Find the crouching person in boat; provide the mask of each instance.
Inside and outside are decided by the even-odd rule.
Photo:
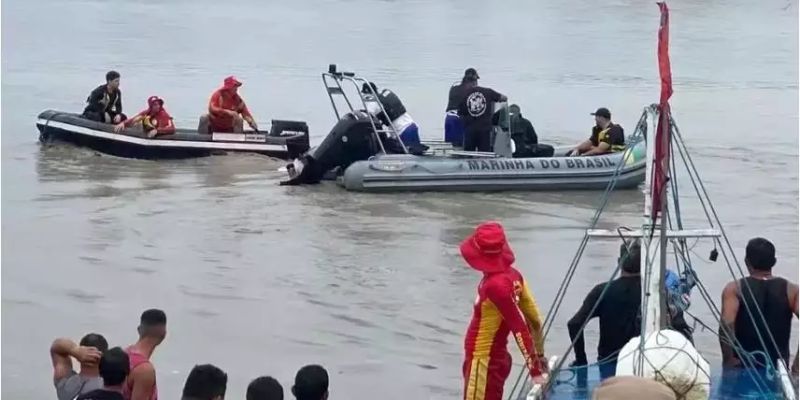
[[[775,247],[769,240],[762,238],[754,238],[747,243],[745,254],[745,263],[749,272],[749,277],[728,283],[722,292],[721,323],[719,330],[719,340],[725,369],[734,369],[750,365],[763,366],[765,361],[775,363],[782,359],[789,367],[790,357],[790,343],[793,315],[798,317],[798,285],[787,280],[773,275],[772,270],[776,262]],[[791,369],[791,374],[796,378],[798,374],[798,355],[796,354]],[[732,337],[740,348],[741,353],[737,353],[731,343]],[[752,358],[751,364],[741,360],[741,354]],[[768,360],[755,354],[766,353]]]
[[[535,383],[543,383],[546,378],[547,367],[543,346],[542,318],[535,301],[519,271],[512,266],[515,257],[506,240],[503,228],[498,222],[487,222],[479,225],[473,234],[464,240],[460,246],[461,254],[469,266],[483,273],[483,277],[478,287],[478,295],[474,304],[474,312],[465,337],[465,360],[463,366],[464,400],[502,400],[504,384],[511,371],[512,359],[507,350],[507,337],[511,332],[521,352],[527,368]]]
[[[388,120],[386,120],[377,103],[370,101],[367,105],[369,114],[378,117],[386,125],[392,126],[394,130],[405,145],[408,146],[420,145],[419,128],[404,106],[397,95],[392,91],[388,89],[379,90],[373,82],[362,85],[362,93],[372,97],[374,92],[374,94],[388,116]]]
[[[82,114],[84,118],[99,122],[116,124],[125,120],[126,116],[122,112],[121,92],[119,88],[120,82],[120,74],[115,71],[109,71],[106,75],[106,83],[97,87],[91,92],[86,101],[87,105]]]
[[[590,138],[581,143],[567,154],[569,156],[590,156],[622,151],[625,149],[625,143],[624,130],[620,125],[616,124],[611,121],[611,112],[606,108],[600,108],[595,112],[590,114],[595,117],[596,124],[592,129]]]
[[[243,123],[245,120],[253,130],[258,130],[257,124],[242,98],[238,95],[238,88],[243,84],[231,75],[224,79],[223,86],[215,91],[210,98],[208,108],[208,114],[201,115],[197,133],[205,134],[209,134],[213,132],[232,132],[239,133],[243,132]]]
[[[172,118],[164,108],[164,100],[156,96],[150,96],[147,101],[148,108],[142,111],[132,118],[117,124],[113,130],[118,133],[125,128],[140,124],[145,134],[151,138],[160,135],[168,135],[176,133]]]

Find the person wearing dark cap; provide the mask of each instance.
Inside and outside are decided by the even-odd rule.
[[[479,86],[477,72],[473,73],[474,69],[466,71],[463,86],[458,104],[458,114],[464,126],[464,150],[488,152],[492,151],[491,138],[493,109],[493,103],[507,101],[506,97],[492,89]]]
[[[478,295],[474,303],[473,316],[467,330],[464,344],[465,358],[462,369],[464,380],[464,400],[502,400],[505,382],[511,371],[512,359],[507,349],[508,334],[512,335],[523,357],[524,364],[535,383],[543,383],[546,379],[547,365],[544,352],[541,314],[524,278],[519,271],[512,266],[515,260],[514,254],[507,242],[503,227],[497,222],[489,221],[478,225],[474,232],[460,244],[461,256],[470,267],[482,273],[483,277],[478,286]]]
[[[477,82],[479,78],[477,71],[473,68],[469,68],[465,70],[464,75],[460,82],[452,85],[449,91],[448,98],[448,103],[446,108],[445,125],[445,142],[451,143],[454,146],[463,147],[464,137],[464,126],[458,114],[459,107],[463,94],[468,82]]]
[[[106,83],[97,87],[91,92],[86,101],[87,105],[82,113],[83,117],[94,121],[112,124],[117,124],[123,121],[127,118],[122,111],[121,92],[119,88],[120,84],[120,74],[116,71],[109,71],[106,75]]]
[[[208,364],[202,365],[195,365],[188,375],[183,388],[181,400],[224,400],[226,391],[228,378],[226,373],[216,366]]]
[[[520,108],[517,104],[512,104],[509,108],[509,122],[511,137],[514,142],[515,148],[513,155],[514,158],[527,157],[533,157],[537,155],[538,137],[532,124],[529,120],[522,116]]]
[[[283,400],[284,393],[282,385],[275,379],[269,376],[262,376],[251,381],[247,389],[246,396],[246,400]]]
[[[765,352],[770,362],[776,363],[780,360],[784,361],[788,367],[790,359],[790,341],[793,316],[798,317],[798,285],[781,277],[773,276],[772,270],[776,263],[775,247],[769,240],[760,237],[749,240],[745,252],[745,264],[749,273],[748,277],[728,283],[722,291],[721,320],[719,331],[719,338],[723,359],[723,366],[727,368],[742,367],[742,362],[730,343],[730,337],[735,338],[743,353]],[[791,369],[794,376],[798,374],[798,358],[796,353]],[[756,359],[762,362],[761,358]]]
[[[150,96],[147,101],[148,108],[142,111],[133,117],[116,125],[114,129],[117,133],[121,132],[123,129],[140,123],[143,130],[146,135],[151,138],[160,135],[169,135],[175,133],[175,127],[173,123],[173,119],[163,106],[165,101],[157,96]]]
[[[297,372],[292,390],[292,394],[295,396],[296,400],[327,400],[329,394],[328,390],[329,384],[329,379],[327,371],[321,365],[308,365],[303,367]]]
[[[130,359],[130,374],[123,391],[125,400],[158,400],[155,368],[150,360],[155,350],[165,339],[167,332],[166,327],[167,321],[164,311],[157,309],[149,309],[142,313],[138,327],[139,339],[136,343],[128,347],[126,351]]]
[[[78,344],[67,338],[61,338],[55,339],[50,348],[50,355],[53,367],[53,381],[56,389],[57,399],[62,400],[72,400],[79,395],[102,387],[103,383],[98,368],[102,353],[108,349],[108,343],[102,335],[95,333],[89,333],[82,338]],[[72,357],[80,363],[80,371],[76,372],[73,368]]]
[[[243,84],[233,76],[229,76],[224,79],[223,86],[215,91],[210,98],[208,105],[208,113],[201,116],[198,128],[198,133],[227,132],[225,133],[234,132],[239,133],[243,132],[243,123],[245,120],[253,130],[258,130],[257,124],[245,103],[238,93],[238,89]]]
[[[115,347],[104,352],[99,363],[99,372],[103,382],[103,387],[89,392],[78,397],[76,400],[123,400],[123,386],[130,370],[129,359],[127,353],[119,347]]]
[[[625,149],[625,140],[623,128],[619,124],[614,124],[611,120],[611,112],[606,108],[598,108],[596,112],[589,114],[594,116],[596,124],[592,129],[590,138],[581,143],[568,153],[569,156],[589,156],[621,151]]]

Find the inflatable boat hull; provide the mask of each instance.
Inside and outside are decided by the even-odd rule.
[[[43,142],[54,140],[67,142],[108,154],[122,157],[152,159],[194,158],[229,152],[252,152],[283,159],[292,159],[301,155],[309,149],[309,137],[307,125],[303,122],[273,120],[271,132],[266,134],[252,132],[239,134],[226,133],[198,134],[196,130],[178,129],[175,134],[148,139],[140,129],[130,128],[115,134],[112,125],[88,120],[76,114],[47,110],[38,115],[36,124],[40,134],[39,139]]]
[[[607,155],[588,157],[510,158],[456,158],[406,155],[381,155],[365,161],[358,161],[348,167],[338,181],[346,190],[368,192],[419,191],[489,191],[512,190],[537,191],[582,190],[605,190],[611,180],[616,179],[614,189],[634,189],[645,181],[644,142],[640,142],[628,151]]]

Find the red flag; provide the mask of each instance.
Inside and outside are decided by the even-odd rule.
[[[670,149],[670,109],[668,101],[673,92],[670,63],[668,50],[669,40],[669,11],[665,2],[658,2],[661,14],[661,20],[658,35],[658,56],[659,72],[661,83],[660,106],[659,119],[653,141],[655,145],[651,184],[652,204],[652,220],[654,225],[659,215],[666,191],[666,184],[668,180]]]

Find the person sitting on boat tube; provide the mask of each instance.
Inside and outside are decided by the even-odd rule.
[[[596,125],[592,128],[592,132],[590,138],[581,143],[567,154],[569,156],[588,156],[605,154],[624,150],[625,144],[624,130],[621,126],[612,122],[610,111],[606,108],[601,107],[595,112],[591,114],[595,116]]]
[[[106,75],[106,83],[97,87],[91,92],[86,101],[87,105],[84,110],[82,116],[93,121],[116,124],[123,121],[127,118],[122,112],[121,92],[119,88],[120,82],[120,74],[115,71],[109,71]]]
[[[464,400],[502,400],[504,384],[511,371],[512,360],[507,348],[507,336],[511,333],[523,356],[527,369],[535,383],[543,383],[546,378],[547,364],[544,355],[542,317],[526,282],[518,270],[513,267],[515,256],[507,242],[503,227],[497,222],[488,221],[478,225],[474,232],[461,243],[460,250],[463,258],[470,267],[483,273],[483,277],[478,286],[478,295],[475,301],[473,315],[465,337],[465,359],[462,371],[464,379]]]
[[[420,145],[419,131],[418,126],[407,111],[397,95],[389,89],[384,89],[379,91],[377,87],[373,82],[369,82],[369,84],[365,83],[362,87],[362,93],[371,96],[376,95],[379,102],[388,116],[389,120],[386,120],[377,103],[373,101],[367,102],[367,111],[372,115],[378,118],[386,125],[392,126],[395,131],[406,146]]]
[[[120,123],[115,126],[114,130],[117,134],[125,128],[141,123],[143,129],[147,136],[151,138],[160,135],[167,135],[176,133],[172,118],[163,106],[164,100],[156,96],[150,96],[147,101],[149,107],[142,111],[132,118]]]
[[[199,133],[225,132],[234,132],[239,133],[243,132],[243,123],[245,120],[253,130],[258,130],[257,124],[251,114],[244,101],[238,94],[238,89],[242,84],[233,76],[229,76],[224,79],[223,86],[215,91],[210,98],[208,108],[208,114],[201,115],[198,130]]]

